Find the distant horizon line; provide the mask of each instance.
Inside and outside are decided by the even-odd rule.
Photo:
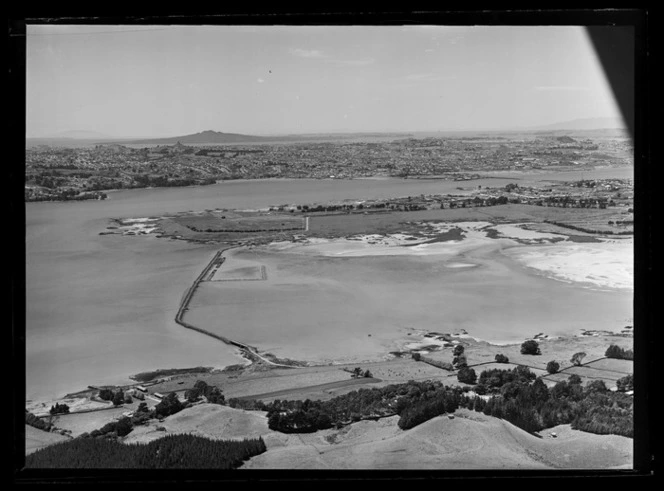
[[[500,128],[454,128],[423,130],[336,130],[299,133],[286,132],[282,133],[269,133],[249,132],[245,133],[233,131],[221,131],[208,129],[190,133],[185,133],[169,136],[157,135],[145,136],[114,136],[91,130],[68,130],[49,135],[31,136],[26,135],[26,139],[56,139],[93,140],[98,139],[111,140],[135,140],[158,139],[169,139],[197,135],[206,132],[268,138],[327,135],[363,135],[372,134],[379,135],[383,134],[452,133],[495,132],[536,131],[563,124],[594,120],[616,120],[619,124],[615,126],[599,126],[595,128],[588,128],[584,130],[605,129],[627,129],[626,125],[622,122],[620,117],[592,117],[590,118],[579,118],[571,120],[541,125]],[[62,134],[64,133],[97,133],[97,136],[67,136]],[[563,130],[568,129],[572,130],[575,128],[559,128]]]

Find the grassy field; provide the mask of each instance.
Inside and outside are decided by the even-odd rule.
[[[25,453],[27,455],[35,451],[53,444],[69,440],[69,437],[56,433],[47,432],[33,427],[26,424],[25,427],[25,446],[26,444]]]
[[[344,213],[309,213],[309,230],[305,232],[305,217],[298,213],[217,211],[211,210],[195,213],[186,213],[161,219],[158,224],[161,235],[196,241],[232,242],[254,240],[265,242],[273,240],[292,240],[294,236],[307,236],[329,238],[346,237],[361,234],[391,234],[399,232],[417,234],[421,227],[416,222],[431,221],[461,222],[466,221],[488,221],[494,223],[508,223],[533,222],[532,229],[568,235],[577,242],[596,241],[591,234],[546,223],[545,220],[588,229],[617,233],[634,229],[631,225],[617,226],[616,222],[633,219],[633,215],[622,208],[593,209],[542,207],[533,205],[509,204],[490,207],[421,210],[408,212],[392,212],[380,211]],[[609,220],[615,225],[608,225]]]
[[[257,370],[251,366],[241,370],[194,374],[190,373],[177,375],[163,382],[149,387],[149,393],[183,392],[193,386],[198,379],[221,388],[227,400],[234,397],[248,399],[254,398],[292,400],[327,400],[354,390],[384,386],[410,381],[438,380],[447,385],[459,385],[456,372],[450,372],[413,359],[407,355],[385,361],[288,369]],[[633,361],[602,358],[609,345],[616,344],[624,348],[632,348],[632,338],[608,334],[594,336],[579,336],[562,339],[540,339],[541,355],[521,355],[519,344],[504,346],[492,345],[467,338],[455,338],[463,344],[469,365],[479,374],[488,369],[511,369],[520,364],[528,366],[549,385],[568,379],[571,374],[579,374],[584,384],[594,380],[604,380],[608,388],[615,386],[616,380],[633,372]],[[130,435],[128,441],[149,441],[171,433],[188,432],[214,438],[239,438],[263,435],[269,448],[295,449],[305,439],[352,443],[344,437],[346,431],[356,432],[363,428],[383,428],[386,423],[359,422],[332,439],[335,430],[320,431],[311,435],[292,436],[275,433],[267,429],[263,413],[248,412],[215,405],[202,405],[186,410],[161,422],[153,421],[144,427],[137,427]],[[135,400],[132,404],[110,410],[56,416],[52,419],[56,427],[72,431],[73,437],[100,428],[126,411],[135,410],[140,401]],[[579,441],[609,442],[612,438],[623,443],[623,437],[602,437],[564,428],[550,428],[544,431],[569,432]],[[31,432],[28,440],[29,451],[58,442],[60,438],[51,438],[49,432]],[[357,366],[372,373],[372,379],[353,379],[345,369],[351,370]],[[448,361],[452,359],[452,348],[445,348],[440,351],[428,353],[427,357]],[[580,351],[587,352],[585,366],[573,367],[570,356]],[[546,374],[545,367],[549,360],[559,361],[562,372],[552,375]],[[487,422],[496,420],[478,413],[468,412],[469,419]],[[499,353],[508,356],[510,362],[505,364],[495,363],[494,358]],[[363,443],[384,440],[381,430]],[[405,434],[396,428],[396,421],[389,424],[391,435]],[[334,461],[335,465],[350,465],[340,455]],[[414,441],[403,447],[415,452]],[[150,408],[157,403],[151,399],[145,399]],[[462,460],[465,465],[478,461],[472,459]],[[627,465],[628,460],[621,462],[617,459],[615,465]],[[275,461],[269,460],[260,465],[275,465]],[[294,461],[287,459],[282,463],[292,465]],[[561,460],[555,466],[566,467]],[[166,431],[157,430],[158,426],[164,427]],[[412,435],[420,431],[408,430]]]
[[[231,217],[227,217],[218,213],[207,213],[202,215],[184,216],[173,218],[173,221],[195,231],[216,231],[230,233],[244,233],[270,231],[280,231],[303,230],[305,226],[305,221],[302,216],[278,215],[277,216],[260,214],[255,216]]]
[[[617,380],[633,373],[633,362],[629,360],[605,359],[599,359],[580,366],[572,366],[560,373],[545,376],[545,379],[549,382],[556,382],[568,379],[570,375],[575,374],[580,376],[586,383],[595,380],[603,380],[607,387],[614,387]]]
[[[314,386],[330,384],[351,380],[349,373],[343,370],[358,366],[365,370],[370,370],[374,378],[381,381],[369,385],[377,387],[414,380],[439,380],[448,385],[458,385],[457,374],[422,362],[416,362],[409,354],[386,361],[300,368],[296,369],[277,369],[256,372],[251,369],[196,375],[182,375],[150,387],[150,392],[182,391],[192,387],[197,380],[203,380],[222,389],[227,398],[239,397],[244,398],[281,391],[281,399],[319,399],[324,400],[357,389],[352,386],[324,387],[317,391]],[[469,338],[458,339],[464,347],[468,363],[479,375],[483,370],[496,369],[511,369],[518,365],[528,366],[538,376],[545,376],[545,380],[552,383],[566,379],[573,373],[580,375],[584,383],[600,378],[611,388],[617,379],[633,372],[633,362],[628,360],[605,359],[604,354],[609,345],[616,344],[624,348],[632,348],[632,338],[607,335],[548,339],[539,341],[541,355],[525,355],[520,353],[520,344],[499,346],[473,340]],[[453,348],[444,348],[438,351],[428,353],[426,357],[442,361],[451,362],[453,358]],[[546,371],[546,364],[552,360],[558,361],[562,373],[550,376]],[[587,353],[582,367],[573,367],[571,356],[580,351]],[[509,358],[509,363],[495,363],[495,355],[501,353]]]
[[[545,219],[590,228],[601,228],[606,230],[619,231],[627,230],[627,227],[608,226],[608,221],[630,220],[632,215],[621,209],[585,209],[549,207],[541,207],[533,205],[508,204],[491,207],[440,209],[405,212],[377,212],[342,214],[312,214],[307,235],[329,237],[351,236],[357,234],[387,234],[399,232],[416,233],[419,229],[414,222],[435,221],[460,222],[465,221],[485,221],[500,223],[537,222],[537,227],[544,226],[554,228],[553,225],[543,224]],[[583,233],[556,227],[556,233],[587,235]]]

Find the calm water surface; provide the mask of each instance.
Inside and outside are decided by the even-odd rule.
[[[138,217],[217,208],[251,208],[290,203],[312,203],[333,200],[375,198],[423,194],[460,193],[456,187],[499,186],[514,181],[512,177],[463,182],[388,179],[338,180],[277,180],[224,182],[213,186],[119,191],[109,193],[107,201],[60,203],[26,203],[26,393],[28,400],[55,397],[96,384],[129,382],[128,376],[141,371],[162,368],[198,366],[224,366],[242,361],[232,348],[178,326],[173,320],[180,298],[216,250],[215,245],[198,245],[152,237],[98,236],[108,225],[111,218]],[[630,177],[629,172],[617,168],[615,177]]]

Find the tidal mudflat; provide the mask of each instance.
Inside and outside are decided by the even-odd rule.
[[[305,203],[455,191],[459,182],[392,179],[360,180],[306,180],[231,181],[204,187],[147,189],[110,192],[106,202],[26,203],[26,398],[49,400],[94,384],[129,383],[129,375],[158,368],[229,365],[242,362],[235,349],[178,326],[173,319],[184,292],[219,248],[217,244],[195,244],[153,236],[98,235],[120,218],[133,220],[208,208],[258,208],[283,203]],[[279,246],[228,253],[227,274],[231,271],[233,258],[245,258],[255,265],[265,265],[267,281],[213,281],[201,285],[188,319],[281,355],[312,360],[382,356],[407,335],[407,328],[465,330],[481,338],[508,341],[538,332],[576,332],[576,328],[603,329],[631,318],[631,291],[600,292],[551,279],[503,254],[507,249],[496,242],[449,255],[426,255],[424,251],[444,248],[444,244],[408,245],[412,256],[362,255],[360,248],[381,246],[356,240],[354,253],[348,245],[337,246],[347,257],[276,250]],[[235,271],[235,277],[257,276],[257,269]],[[484,179],[471,185],[498,185],[503,179]],[[134,222],[135,227],[150,228],[151,222]],[[469,233],[459,248],[473,243]],[[505,212],[497,207],[485,209],[486,213]],[[445,210],[456,216],[469,210]],[[617,177],[632,171],[616,169]],[[551,174],[548,179],[568,177]]]
[[[376,360],[389,356],[389,352],[403,348],[413,330],[432,330],[451,333],[465,331],[472,337],[499,344],[518,343],[540,332],[553,336],[578,335],[582,330],[617,329],[631,322],[632,291],[627,282],[631,263],[630,240],[591,244],[560,242],[528,245],[517,241],[540,241],[560,238],[511,226],[497,229],[503,238],[487,238],[488,222],[453,223],[464,230],[464,240],[413,244],[408,236],[378,237],[353,237],[342,239],[315,239],[228,250],[223,268],[264,267],[268,273],[266,281],[203,282],[190,304],[187,321],[204,328],[279,356],[318,363]],[[589,256],[596,258],[587,275],[579,279],[579,266]],[[597,281],[606,276],[606,281],[599,285],[585,282],[592,273]],[[547,260],[534,263],[534,254]]]

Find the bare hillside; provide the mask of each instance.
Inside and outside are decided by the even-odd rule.
[[[27,455],[35,451],[46,447],[53,444],[69,440],[69,438],[60,434],[44,431],[25,424],[25,454]]]
[[[453,419],[441,416],[407,431],[399,429],[397,416],[376,421],[362,421],[338,430],[334,429],[299,435],[286,435],[268,429],[265,413],[244,411],[221,406],[204,404],[187,409],[161,422],[152,422],[148,426],[136,428],[125,441],[129,442],[146,442],[173,433],[189,433],[219,439],[234,439],[262,436],[268,448],[267,452],[251,459],[241,469],[468,469],[629,468],[632,461],[632,439],[612,435],[595,435],[574,430],[567,425],[543,431],[541,437],[532,435],[502,420],[467,410],[458,410]]]

